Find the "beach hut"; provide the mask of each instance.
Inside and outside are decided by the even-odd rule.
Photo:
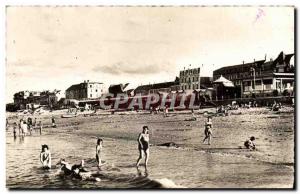
[[[234,82],[232,82],[221,75],[218,79],[213,82],[214,87],[216,92],[216,100],[221,100],[235,98],[234,93],[235,95],[235,87],[233,83]]]

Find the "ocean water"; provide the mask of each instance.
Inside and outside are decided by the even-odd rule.
[[[281,165],[268,163],[241,156],[212,153],[208,153],[191,149],[171,148],[155,146],[150,146],[150,158],[147,170],[141,165],[138,170],[135,166],[138,155],[137,146],[137,142],[123,139],[104,138],[103,151],[103,159],[106,163],[100,170],[96,167],[95,154],[96,138],[63,131],[63,132],[51,133],[44,135],[35,134],[22,138],[18,137],[15,139],[8,133],[6,140],[6,184],[7,188],[38,189],[107,189],[174,188],[287,188],[292,188],[294,180],[293,174],[294,170],[292,166]],[[56,175],[59,171],[59,167],[54,165],[62,158],[71,164],[79,163],[83,158],[86,162],[86,168],[101,179],[101,182],[84,181],[68,177],[63,177]],[[39,159],[42,144],[48,144],[52,155],[52,164],[53,168],[49,170],[42,169]]]

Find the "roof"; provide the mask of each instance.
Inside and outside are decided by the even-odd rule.
[[[81,89],[81,84],[75,84],[71,86],[65,91],[75,90],[77,90]]]
[[[173,81],[171,82],[164,82],[155,84],[151,84],[138,86],[135,90],[136,91],[143,90],[158,89],[164,88],[168,88],[175,85],[177,85],[179,84]]]
[[[283,50],[274,61],[275,64],[278,63],[282,64],[283,62],[288,63],[289,63],[290,60],[294,54],[285,54],[284,55]]]
[[[265,61],[266,60],[258,60],[260,61],[256,61],[254,62],[241,64],[228,66],[223,67],[216,70],[213,72],[221,71],[226,69],[227,70],[234,69],[238,69],[238,72],[241,72],[241,68],[259,67],[263,65]]]
[[[213,82],[216,83],[221,83],[226,87],[234,87],[234,84],[229,80],[228,80],[221,75],[218,79]]]
[[[295,55],[293,54],[284,54],[282,50],[274,61],[267,61],[264,59],[265,60],[254,61],[250,63],[246,63],[237,65],[226,66],[218,69],[214,71],[214,76],[215,74],[219,74],[222,72],[224,75],[224,70],[232,70],[236,73],[242,72],[249,71],[249,68],[254,67],[262,68],[265,71],[273,71],[273,70],[277,63],[282,64],[283,62],[288,63],[290,62],[290,59]],[[229,72],[232,73],[234,72]]]
[[[124,93],[125,88],[130,84],[128,83],[124,84],[120,84],[110,85],[108,91],[109,89],[109,93],[117,94],[118,93]]]

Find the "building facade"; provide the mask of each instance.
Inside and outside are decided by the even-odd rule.
[[[63,93],[59,90],[55,90],[51,92],[47,90],[45,91],[21,91],[14,94],[14,105],[19,109],[30,109],[41,106],[48,106],[51,108],[52,108],[57,105],[58,100],[61,98],[62,98]]]
[[[182,71],[180,71],[179,78],[180,86],[181,90],[191,90],[200,89],[200,68],[195,68],[191,69],[187,69]]]
[[[266,61],[266,57],[264,60],[254,61],[250,63],[244,63],[239,65],[229,66],[218,69],[213,72],[213,79],[216,80],[222,76],[229,80],[233,82],[235,86],[239,88],[240,92],[240,96],[236,97],[251,97],[279,95],[284,94],[284,91],[289,90],[293,90],[294,84],[294,67],[291,63],[291,59],[295,54],[284,54],[282,51],[275,60]]]
[[[79,100],[84,99],[89,99],[100,98],[105,91],[105,88],[103,83],[97,82],[91,82],[88,80],[87,80],[82,83],[73,85],[69,87],[66,91],[66,99],[75,99]]]

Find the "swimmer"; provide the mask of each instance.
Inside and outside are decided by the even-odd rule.
[[[253,136],[251,137],[249,138],[251,139],[249,139],[244,142],[244,146],[248,149],[251,150],[255,150],[256,148],[256,146],[254,142],[255,141],[255,137]]]
[[[102,165],[101,156],[102,148],[103,140],[100,138],[98,138],[96,148],[96,159],[98,167],[100,167]]]
[[[145,167],[147,167],[149,156],[149,130],[148,126],[143,126],[143,129],[142,133],[139,134],[138,141],[139,158],[138,158],[136,166],[138,167],[143,156],[143,152],[145,155]]]
[[[61,168],[59,173],[62,172],[67,176],[72,174],[72,170],[71,170],[72,168],[69,163],[66,162],[65,159],[61,159],[57,164],[57,165],[61,165]]]
[[[40,160],[43,166],[43,168],[48,169],[52,168],[51,167],[51,153],[50,153],[48,145],[44,144],[46,145],[42,145],[42,150],[40,154]]]
[[[95,181],[100,181],[102,180],[98,177],[94,177],[91,172],[87,171],[84,167],[84,161],[83,159],[79,165],[73,165],[71,169],[74,177],[82,180]]]

